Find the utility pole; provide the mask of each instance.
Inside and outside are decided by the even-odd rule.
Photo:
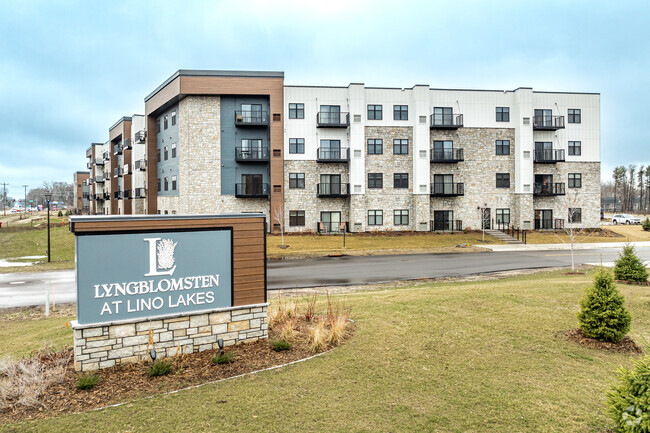
[[[3,183],[3,196],[2,203],[3,211],[3,215],[6,216],[6,188],[7,184],[5,183]]]
[[[23,212],[26,213],[27,209],[27,200],[26,202],[27,189],[28,185],[22,185],[24,188],[24,207]]]

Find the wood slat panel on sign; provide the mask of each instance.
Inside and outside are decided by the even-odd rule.
[[[235,276],[256,275],[256,274],[261,275],[265,274],[264,273],[264,266],[256,266],[252,267],[244,268],[240,269],[236,269],[234,270]]]

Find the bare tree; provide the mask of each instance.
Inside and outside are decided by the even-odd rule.
[[[564,233],[568,234],[571,254],[571,271],[575,273],[575,264],[574,257],[575,245],[578,241],[579,237],[586,231],[584,226],[579,227],[578,224],[582,225],[582,208],[579,207],[579,195],[578,191],[573,193],[568,193],[564,196],[564,200],[562,202],[567,211],[567,222],[564,226]],[[567,243],[564,239],[556,234],[556,235],[563,243]],[[588,234],[591,235],[592,231]]]
[[[284,225],[285,227],[284,220],[284,211],[283,207],[278,207],[274,209],[273,214],[273,220],[276,221],[280,229],[282,242],[282,247],[284,247]]]
[[[635,190],[634,186],[635,182],[635,178],[636,166],[631,163],[628,167],[629,174],[629,178],[628,201],[628,210],[630,211],[634,210],[635,200]]]
[[[625,206],[625,184],[626,170],[624,166],[619,166],[614,169],[613,173],[614,185],[614,209],[616,212],[617,200],[617,192],[619,187],[623,187],[622,201],[622,207],[620,210]]]
[[[644,186],[645,166],[641,165],[637,174],[637,179],[638,183],[637,184],[639,191],[639,210],[641,210],[645,208],[644,203]]]

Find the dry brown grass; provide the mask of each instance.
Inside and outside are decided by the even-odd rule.
[[[327,344],[330,339],[330,333],[326,326],[325,321],[320,319],[313,323],[309,330],[309,337],[308,344],[312,351],[317,352],[323,351]]]

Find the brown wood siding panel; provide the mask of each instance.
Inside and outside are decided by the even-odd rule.
[[[117,230],[124,231],[134,231],[152,227],[157,230],[162,230],[172,228],[188,228],[233,227],[234,233],[243,228],[249,231],[251,227],[257,226],[260,230],[264,231],[264,223],[262,218],[255,218],[258,222],[249,222],[251,218],[244,219],[238,218],[225,218],[223,219],[168,219],[155,221],[139,220],[109,221],[85,221],[75,222],[74,228],[73,232],[88,232],[113,231]]]
[[[261,266],[250,266],[242,268],[236,269],[234,269],[235,276],[240,276],[257,275],[262,274],[262,276],[264,271],[264,267],[263,265]]]
[[[145,102],[145,115],[148,116],[167,102],[180,94],[180,89],[181,77],[177,77],[169,83],[162,89],[151,98]],[[154,125],[155,128],[155,122]]]
[[[146,214],[157,214],[157,155],[156,151],[157,147],[157,142],[156,121],[155,116],[147,116],[147,133],[146,137],[147,143],[146,154],[147,158],[146,177],[146,201],[147,205]]]

